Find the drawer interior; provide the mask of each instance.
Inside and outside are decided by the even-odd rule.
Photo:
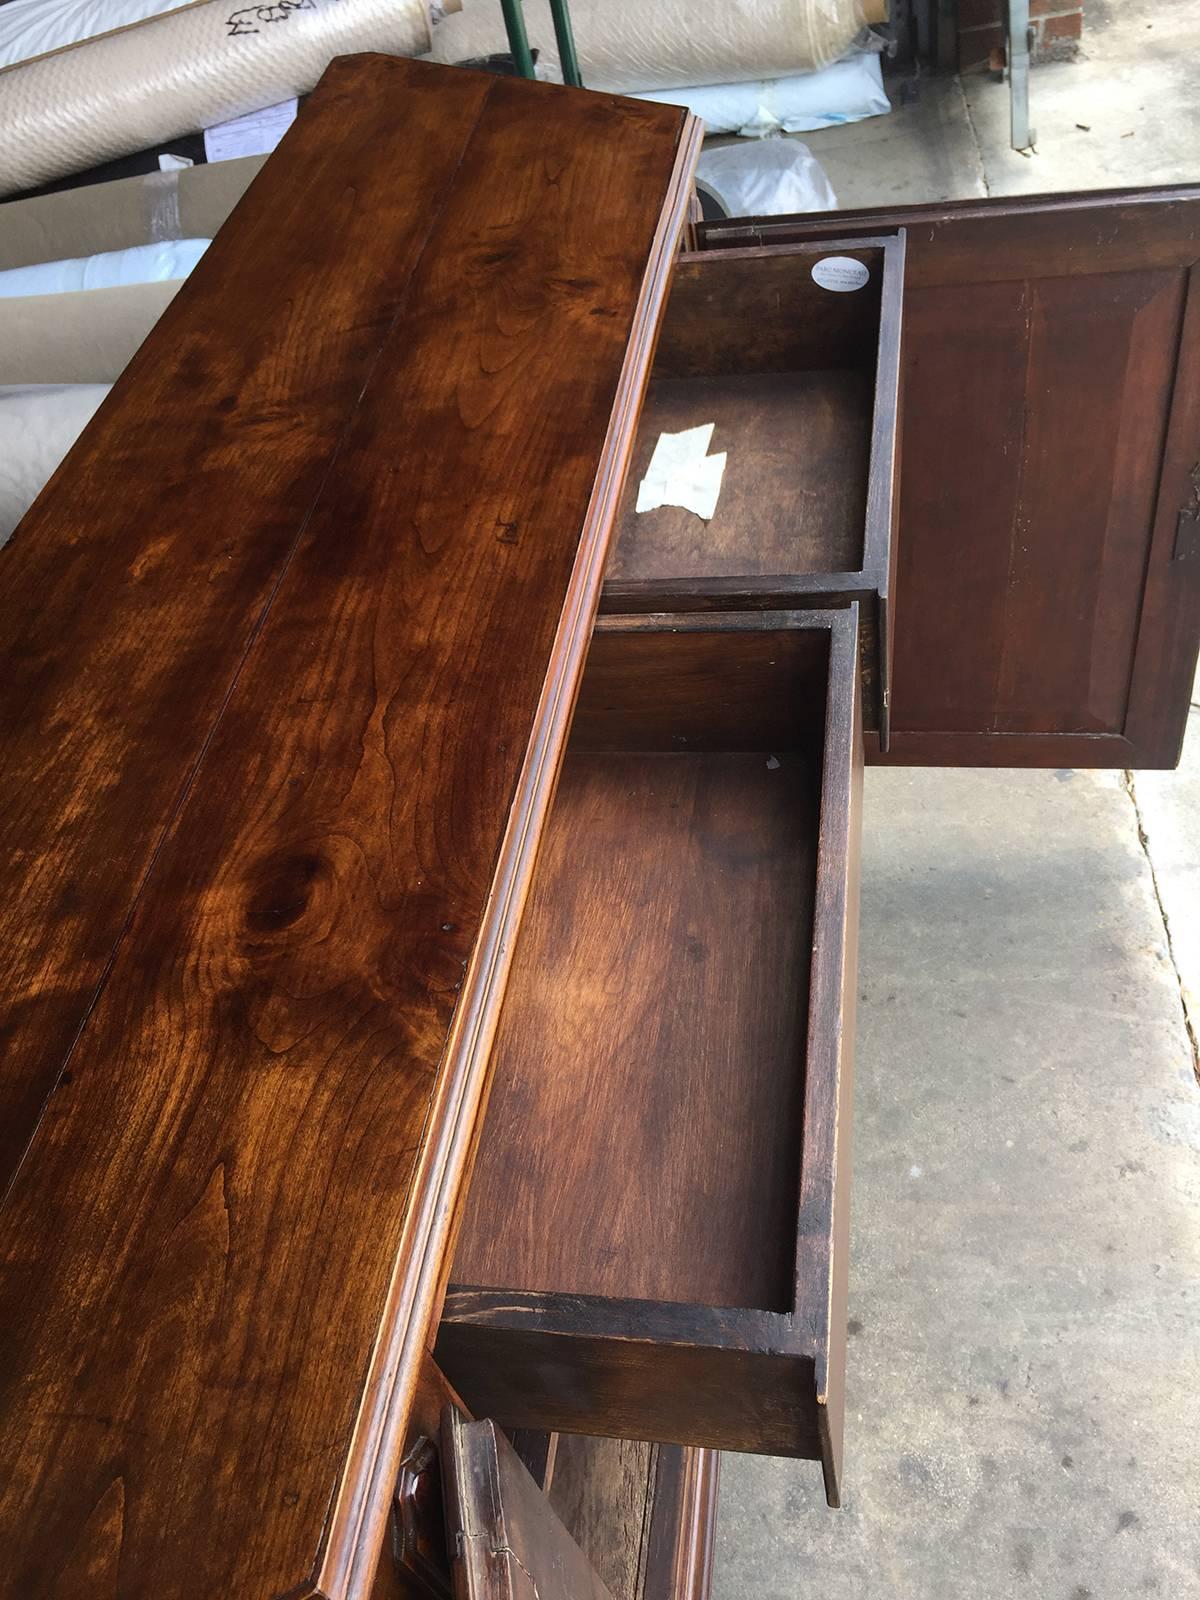
[[[495,1055],[495,1088],[455,1263],[455,1279],[483,1286],[784,1310],[792,1306],[808,986],[818,842],[827,633],[768,635],[775,659],[742,671],[741,691],[764,674],[793,679],[803,712],[745,741],[730,727],[705,739],[685,709],[606,706],[602,715],[586,718],[567,754],[509,984]],[[733,634],[729,643],[761,652],[762,636]],[[611,634],[596,639],[601,652],[623,641]],[[554,1227],[546,1226],[546,1197],[554,1196]],[[654,637],[668,648],[682,636]]]
[[[857,607],[834,612],[601,619],[594,637],[554,806],[546,829],[495,1042],[489,1107],[461,1222],[438,1357],[469,1406],[503,1423],[826,1458],[816,1406],[830,1346],[832,1174],[849,992],[843,983],[856,833]]]
[[[607,576],[626,595],[633,584],[862,573],[875,565],[879,553],[868,546],[869,492],[877,431],[880,472],[884,470],[895,417],[888,345],[898,340],[898,314],[885,316],[885,282],[896,275],[890,239],[863,245],[724,251],[686,255],[677,267],[620,514]],[[672,502],[639,510],[639,496],[662,437],[713,424],[707,455],[725,457],[713,515]],[[858,264],[862,286],[844,292],[821,285],[822,267],[832,260]]]

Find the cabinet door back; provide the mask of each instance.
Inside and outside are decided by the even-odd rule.
[[[905,297],[904,408],[890,763],[1038,766],[1171,766],[1179,759],[1200,624],[1200,187],[954,204],[709,226],[705,247],[784,243],[831,232],[852,237],[903,226],[909,235]]]
[[[442,1455],[448,1542],[456,1600],[614,1600],[504,1435],[490,1421],[470,1422],[455,1406],[447,1406],[442,1421]]]

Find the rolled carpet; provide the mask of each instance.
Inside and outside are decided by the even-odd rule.
[[[336,55],[365,51],[418,56],[430,48],[428,0],[267,0],[255,5],[235,0],[210,0],[156,17],[0,71],[0,194],[15,193],[309,91]]]
[[[571,0],[571,16],[583,80],[587,88],[627,93],[684,86],[766,79],[825,66],[843,54],[865,21],[861,0]],[[508,49],[499,0],[465,0],[463,10],[449,15],[434,28],[432,55],[439,62],[452,63]],[[562,77],[548,0],[523,0],[530,43],[540,51],[539,74]]]
[[[5,543],[92,417],[112,386],[107,384],[0,386],[0,547]]]

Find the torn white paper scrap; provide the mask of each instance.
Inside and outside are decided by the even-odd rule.
[[[666,505],[678,506],[691,511],[705,521],[711,520],[715,512],[727,458],[727,452],[707,455],[715,424],[710,423],[680,432],[660,434],[645,476],[640,485],[635,509],[639,514]]]
[[[213,162],[254,155],[269,154],[275,149],[297,114],[298,100],[292,98],[206,129],[204,134],[205,152],[208,161]]]

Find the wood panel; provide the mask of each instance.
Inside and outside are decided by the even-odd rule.
[[[643,1590],[645,1600],[708,1600],[712,1585],[720,1463],[717,1451],[699,1449],[683,1450],[670,1446],[660,1446],[657,1451],[654,1506]]]
[[[897,480],[902,414],[900,387],[906,237],[903,230],[867,240],[824,239],[817,243],[712,250],[683,258],[672,294],[601,604],[611,614],[859,605],[862,614],[861,661],[866,722],[886,751],[890,737],[891,595],[894,587]],[[726,454],[721,493],[713,517],[706,520],[681,507],[636,511],[639,487],[660,436],[710,422],[715,426],[708,454]],[[833,294],[812,280],[814,265],[826,255],[848,255],[867,266],[870,276],[858,292]]]
[[[797,750],[818,744],[824,733],[829,665],[829,637],[827,631],[794,626],[794,613],[598,617],[569,736],[573,752]]]
[[[811,1316],[799,1320],[792,1314],[591,1296],[567,1296],[450,1285],[436,1346],[438,1362],[450,1373],[467,1403],[508,1427],[535,1425],[563,1433],[582,1432],[820,1461],[825,1444],[819,1420]],[[806,1272],[796,1294],[801,1301],[814,1292],[828,1294],[828,1281]]]
[[[843,1467],[854,1059],[857,1006],[862,804],[864,749],[861,733],[861,679],[839,668],[836,653],[831,673],[826,752],[821,800],[822,842],[818,863],[814,924],[820,933],[813,960],[804,1116],[805,1140],[801,1178],[797,1254],[798,1288],[795,1314],[807,1324],[815,1354],[818,1433],[826,1497],[831,1507],[840,1506]],[[827,1286],[827,1293],[815,1293],[815,1285]]]
[[[7,1569],[16,1590],[57,1598],[95,1591],[114,1596],[366,1594],[373,1578],[511,948],[580,670],[637,398],[683,208],[693,140],[681,112],[491,77],[447,193],[431,210],[417,185],[427,235],[331,463],[292,537],[295,545],[137,902],[0,1217],[2,1243],[0,1415],[10,1449],[0,1509]],[[385,58],[357,58],[333,69],[343,92],[303,113],[343,159],[339,178],[363,206],[405,184],[416,139],[389,165],[342,132],[374,85],[403,125],[409,85],[455,86],[459,72]],[[77,484],[69,463],[54,490],[107,498],[126,563],[154,557],[145,529],[146,481],[96,467]],[[187,315],[151,340],[193,405],[189,423],[160,447],[184,461],[225,391],[184,360],[194,325]],[[351,262],[342,240],[298,209],[268,242],[272,259],[325,250],[352,274],[391,254],[393,227],[375,233]],[[241,336],[269,362],[308,334],[283,300]],[[19,907],[34,938],[68,886],[52,873]],[[213,478],[206,515],[237,519],[252,498]],[[138,755],[118,743],[113,761],[136,793]],[[205,259],[209,278],[226,281],[223,236]],[[197,334],[217,310],[193,296]],[[80,772],[73,805],[85,818],[88,774]]]
[[[1170,267],[1193,258],[1200,236],[1196,207],[1200,199],[1200,185],[1189,183],[1172,186],[1084,191],[840,211],[828,213],[709,222],[697,229],[701,250],[827,245],[830,236],[860,241],[875,230],[905,229],[910,243],[905,282],[912,288],[977,280],[982,256],[991,251],[987,282],[1022,281],[1030,277],[1089,276],[1096,270],[1096,251],[1104,250],[1107,271],[1136,271]]]
[[[442,1426],[442,1454],[445,1479],[448,1534],[456,1600],[614,1600],[498,1428],[490,1421],[471,1422],[449,1407]]]
[[[114,947],[321,486],[367,376],[375,364],[488,90],[484,79],[464,75],[447,85],[414,76],[404,117],[396,117],[393,80],[340,66],[328,73],[311,113],[299,119],[210,252],[200,264],[0,556],[0,651],[4,663],[2,717],[5,758],[0,775],[0,853],[7,867],[0,912],[0,968],[5,974],[0,1120],[0,1192],[7,1186],[97,991]],[[346,172],[404,166],[413,142],[430,152],[404,185],[374,184],[366,205]],[[328,118],[343,130],[331,141]]]
[[[549,1491],[550,1503],[615,1600],[639,1600],[644,1588],[649,1543],[654,1512],[659,1446],[643,1441],[560,1435],[556,1477]]]
[[[655,370],[658,377],[679,378],[726,374],[780,373],[804,369],[850,368],[870,373],[875,371],[887,252],[894,240],[868,245],[807,244],[792,248],[686,255],[677,268],[656,354]],[[826,255],[847,253],[867,267],[870,277],[860,292],[832,293],[813,281],[812,267]]]
[[[440,1442],[442,1417],[449,1406],[465,1415],[465,1407],[429,1354],[422,1359],[409,1411],[406,1434],[393,1491],[389,1532],[379,1552],[371,1600],[451,1600],[451,1577],[446,1541]]]
[[[901,542],[899,578],[907,616],[898,636],[897,703],[906,731],[1120,735],[1124,729],[1140,613],[1129,597],[1140,593],[1148,554],[1181,308],[1179,275],[1162,272],[991,286],[987,292],[916,290],[909,296],[908,323],[913,349],[907,376],[909,478],[901,499],[902,528],[926,529],[953,519],[960,533],[937,564],[922,558],[920,541]],[[955,344],[955,382],[949,383],[943,356],[947,340]]]
[[[597,1583],[612,1600],[709,1600],[720,1462],[716,1452],[567,1434],[559,1443],[561,1457],[552,1485],[544,1495],[491,1423],[471,1424],[452,1415],[448,1422],[452,1440],[447,1450],[451,1540],[457,1539],[458,1595],[581,1600],[597,1594]]]
[[[835,369],[654,380],[648,393],[606,577],[608,582],[858,571],[862,569],[874,394],[873,375]],[[714,423],[708,455],[726,455],[718,503],[710,520],[678,505],[637,511],[639,489],[660,436]]]
[[[1200,320],[1196,288],[1200,255],[1200,189],[1185,188],[1052,197],[708,226],[703,240],[740,255],[748,244],[789,246],[833,225],[852,236],[902,225],[908,234],[904,400],[907,421],[901,476],[891,760],[959,764],[1172,766],[1178,759],[1200,634],[1200,562],[1178,536],[1200,454]]]
[[[720,1458],[712,1451],[655,1445],[644,1441],[514,1430],[509,1443],[552,1509],[615,1600],[707,1600],[710,1587]],[[450,1600],[452,1577],[447,1550],[440,1445],[440,1420],[448,1404],[465,1418],[466,1409],[431,1361],[424,1363],[417,1390],[397,1490],[393,1536],[382,1555],[373,1600]]]
[[[784,1310],[791,1305],[820,770],[818,752],[567,754],[497,1038],[492,1096],[455,1258],[455,1281],[483,1286]],[[546,1196],[554,1196],[554,1226],[545,1225]]]
[[[762,794],[788,767],[760,768],[761,755],[569,752],[497,1044],[496,1082],[439,1332],[437,1356],[471,1406],[505,1424],[821,1458],[831,1503],[839,1497],[856,906],[862,756],[855,606],[843,612],[793,614],[791,626],[829,635],[812,917],[785,964],[776,960],[795,890],[768,906],[755,889],[755,871],[788,835]],[[738,643],[754,619],[657,618],[663,661],[674,644],[692,669],[706,624],[721,643]],[[602,632],[608,720],[588,721],[588,737],[619,734],[622,685],[613,658],[621,642],[615,620]],[[744,1031],[745,1019],[788,1016],[807,972],[810,986],[785,1053],[774,1036]],[[730,835],[721,824],[729,778],[755,796],[753,822]],[[788,1097],[787,1061],[804,1058],[802,1118]],[[785,1193],[797,1216],[786,1256],[776,1249]],[[640,617],[624,623],[639,654],[653,629]],[[793,829],[806,801],[788,797],[786,826]],[[784,858],[770,866],[771,884],[788,885]],[[762,685],[762,658],[747,681],[751,700]],[[719,807],[704,793],[708,772],[718,784]],[[640,739],[649,719],[635,709],[631,726]],[[682,773],[679,790],[657,773]],[[628,805],[630,822],[610,823]]]
[[[560,1436],[561,1463],[549,1496],[552,1505],[616,1600],[707,1600],[711,1583],[720,1456],[712,1451],[574,1435]]]

